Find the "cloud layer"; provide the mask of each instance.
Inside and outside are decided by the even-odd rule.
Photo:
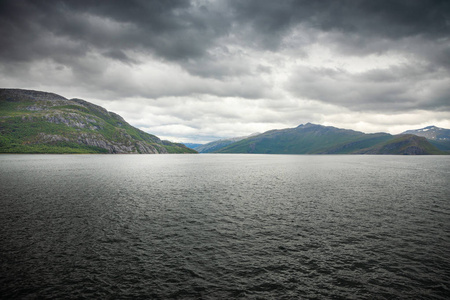
[[[134,125],[162,137],[178,141],[208,141],[224,137],[239,136],[269,129],[295,126],[301,123],[313,122],[367,131],[399,131],[432,124],[450,128],[450,2],[429,0],[349,1],[233,1],[200,0],[134,1],[7,1],[0,1],[0,86],[39,89],[58,93],[67,97],[81,97],[121,114]]]

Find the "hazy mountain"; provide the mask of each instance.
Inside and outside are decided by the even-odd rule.
[[[258,133],[255,133],[250,135],[241,137],[237,137],[225,139],[223,139],[215,141],[192,148],[200,153],[208,153],[215,152],[231,144],[253,136],[258,135]]]
[[[351,130],[341,129],[329,126],[316,125],[308,123],[297,127],[279,130],[272,130],[259,135],[242,140],[231,144],[217,151],[220,153],[262,153],[285,154],[398,154],[442,154],[442,152],[432,145],[424,138],[411,135],[397,135],[395,136],[385,133],[364,134],[366,133]]]
[[[101,107],[80,99],[73,99],[69,100],[56,94],[30,90],[10,89],[0,89],[0,152],[5,153],[195,153],[195,151],[181,144],[161,140],[157,137],[142,131],[130,125],[120,116]]]
[[[189,148],[193,149],[202,145],[204,144],[194,143],[184,143],[182,144]]]
[[[418,136],[422,136],[430,140],[450,140],[450,129],[438,128],[440,127],[433,126],[429,126],[421,129],[411,130],[409,130],[402,133],[403,134],[413,134]]]
[[[421,129],[411,130],[406,131],[402,134],[412,134],[424,137],[428,139],[430,143],[434,145],[441,150],[446,151],[450,151],[450,129],[446,129],[433,126],[429,126]]]

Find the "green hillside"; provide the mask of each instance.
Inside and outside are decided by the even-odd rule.
[[[374,146],[368,149],[364,149],[356,152],[356,153],[373,154],[404,154],[413,155],[436,154],[443,154],[443,152],[430,143],[425,137],[421,137],[410,134],[403,134],[395,136],[387,141]]]
[[[427,127],[419,129],[405,131],[403,134],[413,134],[419,136],[425,137],[428,141],[439,149],[448,153],[450,153],[450,129],[441,128],[434,126],[427,126]]]
[[[259,134],[255,133],[254,134],[247,136],[230,138],[226,139],[222,139],[211,142],[201,145],[200,145],[196,147],[192,149],[194,149],[200,153],[210,153],[215,152],[231,144]]]
[[[197,153],[181,144],[161,140],[157,137],[142,131],[130,125],[120,116],[101,107],[80,99],[73,99],[69,100],[56,94],[29,90],[7,89],[0,89],[0,153]]]
[[[403,136],[395,136],[385,133],[367,134],[360,132],[312,124],[309,123],[298,127],[279,130],[272,130],[256,136],[245,139],[227,146],[217,151],[219,153],[249,153],[272,154],[368,154],[441,154],[443,153],[432,145],[424,138],[406,138]]]

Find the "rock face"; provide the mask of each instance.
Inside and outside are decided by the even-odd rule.
[[[183,145],[161,140],[155,136],[144,132],[130,125],[120,116],[92,103],[79,99],[70,100],[55,94],[36,91],[13,89],[0,89],[0,152],[7,153],[118,153],[122,154],[133,153],[151,154],[166,153],[197,153]]]

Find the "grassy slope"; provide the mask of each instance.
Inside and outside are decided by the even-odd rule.
[[[311,125],[301,127],[279,130],[270,131],[257,136],[246,139],[228,146],[218,151],[222,153],[262,153],[293,154],[333,153],[348,153],[352,149],[345,149],[344,145],[353,142],[360,141],[365,136],[363,133],[349,130],[343,130],[331,127],[327,127],[315,125]],[[330,152],[332,148],[336,148],[335,150]]]
[[[233,141],[227,140],[218,140],[220,141],[216,141],[205,144],[198,147],[195,149],[200,153],[209,153],[214,152],[223,148],[233,143]]]
[[[440,155],[445,153],[437,148],[429,142],[426,138],[408,134],[405,135],[398,135],[394,136],[389,140],[385,142],[378,144],[373,147],[364,150],[358,153],[391,154],[406,154],[419,155],[423,154],[434,155]]]
[[[31,101],[6,101],[0,98],[0,152],[3,153],[104,153],[108,150],[95,147],[91,147],[68,142],[57,142],[52,145],[46,144],[34,144],[37,137],[37,133],[46,133],[56,135],[61,135],[70,136],[76,134],[75,128],[60,124],[53,124],[41,119],[42,111],[36,112],[27,110],[26,108],[36,104]]]
[[[429,140],[430,143],[435,146],[439,149],[445,152],[450,153],[450,140]]]
[[[155,148],[170,153],[195,153],[195,151],[179,144],[162,141],[155,136],[144,132],[131,126],[119,116],[93,104],[80,100],[74,100],[58,99],[54,101],[35,100],[26,96],[17,96],[9,97],[6,91],[0,94],[0,152],[5,153],[108,153],[106,149],[74,142],[82,135],[120,143],[130,144],[130,135],[135,142],[142,142]],[[65,118],[84,123],[84,128],[61,123],[49,122],[48,117]],[[67,140],[42,141],[42,134],[49,136],[58,136],[63,137]]]
[[[347,154],[356,152],[361,149],[371,148],[381,143],[387,142],[393,138],[390,134],[382,133],[377,133],[375,134],[366,134],[355,139],[350,141],[347,141],[335,147],[330,148],[324,153],[335,154]]]

